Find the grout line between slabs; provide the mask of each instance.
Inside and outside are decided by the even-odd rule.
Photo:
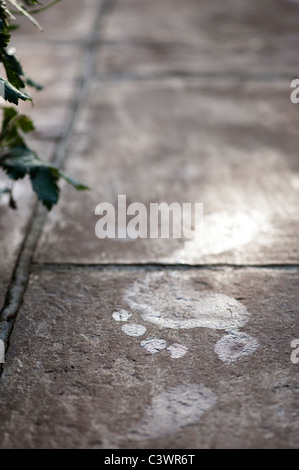
[[[272,73],[250,74],[240,73],[232,71],[227,73],[223,72],[210,72],[194,72],[190,71],[176,70],[177,71],[155,72],[145,74],[125,72],[114,73],[112,72],[98,73],[95,78],[100,82],[106,83],[125,82],[142,82],[175,80],[176,79],[188,82],[193,80],[204,81],[202,82],[213,80],[221,82],[222,80],[226,80],[227,82],[254,83],[267,84],[269,88],[273,84],[278,84],[286,82],[290,83],[293,78],[296,78],[296,73],[292,72],[280,73]]]
[[[44,226],[47,215],[47,211],[39,202],[35,206],[14,270],[7,292],[3,308],[0,312],[0,339],[4,341],[7,352],[16,317],[22,303],[27,287],[31,270],[31,265],[35,250]],[[57,166],[62,167],[66,159],[68,146],[73,133],[74,127],[87,94],[96,65],[96,51],[100,41],[95,41],[95,37],[98,37],[101,26],[102,20],[108,10],[113,4],[115,0],[103,0],[98,3],[93,26],[84,50],[82,56],[77,84],[74,91],[74,99],[69,109],[68,118],[63,135],[56,145],[51,161]],[[0,376],[2,375],[3,369],[3,365],[0,364]]]
[[[199,264],[167,263],[154,262],[136,263],[105,263],[97,264],[63,263],[39,263],[35,262],[31,264],[31,273],[41,272],[41,271],[64,272],[137,272],[160,271],[188,271],[193,270],[204,271],[229,271],[252,270],[256,270],[265,271],[269,270],[274,271],[282,271],[290,273],[299,273],[299,264],[239,264],[221,263]]]

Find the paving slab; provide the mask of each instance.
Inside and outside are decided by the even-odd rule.
[[[298,272],[249,269],[218,271],[202,270],[89,272],[81,270],[73,271],[36,272],[32,275],[24,304],[17,318],[0,386],[0,448],[81,448],[130,449],[257,448],[298,448],[298,406],[299,394],[298,365],[291,361],[292,348],[291,343],[299,334],[298,311]]]
[[[66,165],[67,171],[91,186],[91,191],[78,195],[71,189],[63,190],[61,203],[49,216],[35,259],[39,263],[55,263],[158,262],[201,264],[213,263],[264,264],[298,263],[298,156],[299,141],[298,132],[298,109],[289,99],[289,83],[284,81],[271,86],[267,82],[242,84],[238,82],[169,79],[110,83],[94,82],[69,150],[70,157]],[[95,208],[99,203],[110,202],[117,208],[118,195],[127,195],[127,203],[142,202],[149,212],[150,203],[204,203],[204,233],[196,227],[194,240],[168,239],[98,239],[95,234],[95,226],[100,217],[95,215]]]
[[[217,39],[221,41],[239,36],[244,37],[260,37],[272,38],[278,35],[288,35],[297,34],[298,20],[295,15],[298,11],[298,2],[275,0],[254,0],[250,2],[246,0],[228,0],[224,7],[221,0],[187,0],[183,3],[178,0],[166,0],[162,2],[155,0],[148,2],[144,0],[122,0],[116,3],[116,7],[105,29],[107,38],[112,38],[128,36],[132,37],[164,40],[165,39],[176,43],[182,41],[197,43],[203,40],[203,33],[210,39]]]
[[[248,49],[240,50],[239,46],[232,46],[218,45],[216,51],[214,45],[203,47],[191,44],[176,45],[171,43],[167,44],[154,42],[150,43],[121,40],[107,40],[105,45],[99,50],[99,61],[98,72],[100,77],[105,80],[122,78],[143,79],[150,77],[161,77],[171,75],[183,76],[198,75],[209,78],[220,77],[219,79],[239,78],[245,81],[256,79],[271,81],[289,77],[290,81],[297,76],[298,64],[298,58],[295,54],[295,47],[293,53],[280,47],[270,54],[268,50],[263,53],[254,51],[255,46],[253,42],[253,50]]]
[[[20,104],[19,109],[31,117],[34,121],[36,130],[33,135],[36,140],[55,142],[64,134],[69,111],[75,98],[75,93],[78,77],[82,72],[79,66],[82,55],[82,48],[74,46],[65,45],[49,44],[44,42],[38,43],[34,46],[34,54],[31,54],[26,51],[27,45],[20,36],[15,40],[16,50],[16,54],[22,61],[25,72],[36,81],[43,86],[43,90],[39,91],[28,89],[34,100],[34,107],[26,103]]]
[[[240,75],[248,78],[252,76],[296,74],[298,69],[298,2],[275,0],[250,1],[246,0],[229,0],[223,5],[223,1],[193,0],[180,1],[178,0],[154,1],[124,0],[119,2],[107,21],[105,32],[106,47],[100,50],[99,72],[103,74],[129,74],[147,75],[157,73],[188,73]]]

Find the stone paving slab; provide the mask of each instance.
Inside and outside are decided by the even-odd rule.
[[[222,0],[187,0],[183,2],[179,0],[154,0],[150,2],[146,0],[122,0],[116,3],[116,7],[105,29],[105,36],[110,39],[122,37],[141,38],[172,41],[174,43],[182,42],[199,43],[207,40],[222,42],[231,38],[261,38],[271,40],[279,36],[283,40],[293,35],[298,36],[298,3],[286,0],[254,0],[250,2],[246,0],[227,0],[224,8]]]
[[[298,131],[298,108],[289,100],[289,83],[283,81],[271,86],[267,82],[246,84],[214,81],[169,79],[138,82],[94,83],[69,150],[67,170],[90,186],[92,191],[78,195],[71,189],[64,189],[60,204],[50,215],[35,258],[36,262],[85,263],[125,262],[218,263],[274,263],[298,263],[298,154],[299,142]],[[143,202],[148,209],[151,202],[204,203],[204,239],[197,237],[192,241],[153,239],[99,240],[95,234],[95,226],[99,217],[95,215],[95,207],[102,202],[109,202],[117,206],[118,194],[127,195],[127,202]]]
[[[283,50],[277,46],[277,50],[270,54],[267,49],[264,53],[245,49],[240,51],[238,46],[226,46],[222,44],[218,46],[218,50],[215,51],[215,45],[203,47],[185,44],[181,45],[157,43],[138,42],[122,40],[107,40],[105,45],[99,52],[99,62],[98,71],[101,78],[105,79],[122,77],[135,78],[146,78],[154,76],[179,75],[177,76],[199,75],[208,78],[218,76],[220,80],[230,78],[234,79],[239,78],[245,81],[255,79],[270,80],[289,77],[290,81],[297,76],[298,65],[298,58],[294,48],[293,54],[288,50]]]
[[[23,112],[31,116],[34,121],[36,129],[34,136],[37,140],[47,141],[55,143],[64,133],[70,107],[75,97],[75,88],[77,83],[78,77],[81,73],[79,66],[82,55],[82,51],[80,47],[65,45],[49,44],[42,42],[34,46],[34,54],[26,53],[26,41],[25,44],[20,36],[16,42],[17,56],[21,58],[24,69],[35,80],[43,86],[43,90],[39,91],[29,89],[35,104],[33,107],[29,104],[20,104],[19,109]]]
[[[291,363],[291,341],[299,336],[298,309],[298,275],[292,272],[264,270],[221,271],[195,270],[167,271],[88,272],[79,270],[71,272],[35,272],[32,276],[23,307],[17,319],[0,387],[0,448],[141,448],[145,449],[240,448],[298,448],[298,402],[299,398],[298,365]]]
[[[224,7],[222,1],[188,0],[182,2],[178,0],[155,1],[124,0],[119,2],[105,26],[105,40],[107,45],[100,53],[99,69],[101,73],[128,74],[136,73],[140,75],[154,73],[166,73],[241,74],[248,78],[253,75],[271,74],[275,75],[296,74],[298,69],[298,18],[299,6],[294,2],[277,0],[249,1],[228,0]]]

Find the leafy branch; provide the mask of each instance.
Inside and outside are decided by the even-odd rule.
[[[26,144],[25,135],[34,130],[34,124],[28,116],[19,113],[15,107],[2,107],[2,127],[0,133],[0,167],[8,176],[13,181],[29,176],[32,188],[49,211],[59,200],[59,189],[58,182],[62,178],[78,190],[84,190],[88,189],[85,185],[65,174],[62,170],[43,160]],[[40,30],[42,29],[38,22],[33,18],[32,14],[46,10],[61,0],[54,0],[46,6],[28,11],[26,7],[34,7],[41,4],[38,0],[0,0],[0,60],[5,70],[6,78],[0,76],[0,95],[4,100],[17,106],[20,101],[32,101],[31,97],[26,90],[27,85],[40,91],[42,87],[26,76],[20,63],[8,47],[11,39],[11,31],[15,28],[12,24],[16,13],[22,14],[28,19]],[[9,188],[0,189],[0,196],[8,193],[10,207],[17,208],[13,196],[13,185]],[[14,7],[13,11],[10,5]]]

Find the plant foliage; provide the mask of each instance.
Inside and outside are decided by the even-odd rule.
[[[2,126],[0,132],[0,167],[12,181],[18,180],[28,176],[31,182],[32,187],[38,198],[49,210],[57,203],[59,196],[58,180],[62,178],[78,190],[84,190],[88,188],[75,179],[68,176],[61,170],[50,163],[43,160],[26,144],[25,135],[34,130],[34,124],[29,117],[18,113],[17,108],[4,105],[1,109],[2,115]],[[31,95],[27,91],[27,87],[32,87],[40,91],[42,87],[26,76],[20,63],[10,48],[11,34],[16,27],[14,23],[16,14],[22,14],[38,28],[42,30],[40,25],[32,15],[46,9],[60,0],[55,0],[45,7],[39,7],[40,2],[36,0],[0,0],[0,62],[6,77],[0,76],[0,96],[7,102],[17,106],[20,101],[32,101]],[[12,208],[16,208],[11,187],[0,189],[0,195],[9,194],[9,203]]]

